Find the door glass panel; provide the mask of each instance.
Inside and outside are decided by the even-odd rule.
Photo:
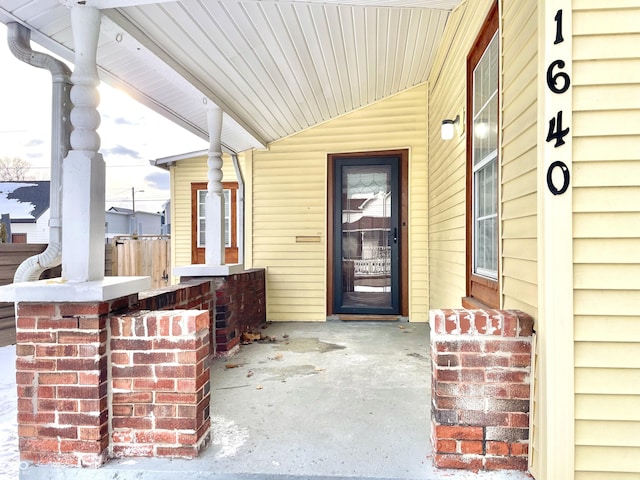
[[[392,308],[391,262],[393,237],[392,226],[392,174],[390,165],[346,166],[342,166],[341,233],[342,308]]]

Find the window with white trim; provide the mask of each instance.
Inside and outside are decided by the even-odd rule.
[[[498,197],[498,148],[498,36],[496,32],[473,73],[474,88],[473,93],[472,156],[473,188],[473,272],[478,275],[492,279],[497,279],[498,259],[498,217],[497,213]]]
[[[466,296],[463,300],[463,305],[467,308],[500,308],[499,281],[500,258],[499,209],[499,183],[500,161],[499,155],[500,53],[498,11],[497,1],[490,11],[467,57],[467,123],[468,127],[466,142],[467,159],[466,258]]]

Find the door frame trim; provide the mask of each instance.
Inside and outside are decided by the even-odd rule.
[[[400,236],[400,261],[399,266],[400,308],[401,316],[408,317],[409,311],[408,266],[409,241],[408,234],[408,167],[409,149],[399,149],[395,150],[373,151],[327,154],[327,193],[326,238],[327,249],[326,266],[326,284],[327,288],[326,305],[327,316],[334,316],[333,298],[335,293],[333,281],[334,269],[333,257],[335,248],[333,240],[334,232],[333,219],[335,206],[334,201],[335,169],[335,161],[338,157],[343,158],[392,157],[399,157],[400,161],[399,168],[400,194],[400,216],[399,220]],[[363,314],[363,318],[369,316]]]

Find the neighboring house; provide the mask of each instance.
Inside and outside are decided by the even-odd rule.
[[[10,242],[15,243],[49,243],[50,181],[11,181],[9,182],[0,182],[0,215],[8,215],[10,222]]]
[[[161,226],[161,234],[166,235],[171,235],[171,222],[170,209],[171,201],[169,200],[163,204],[162,209],[163,207],[162,213],[164,221]]]
[[[10,229],[12,243],[49,243],[49,215],[50,181],[24,181],[22,182],[0,182],[0,214],[10,219]],[[140,235],[159,235],[163,234],[164,217],[163,213],[155,213],[136,211],[135,216],[136,229],[134,225],[133,211],[127,208],[111,207],[105,214],[105,227],[107,239],[120,235],[131,235],[135,232]]]
[[[457,2],[442,20],[442,39],[429,44],[426,28],[415,33],[410,46],[389,35],[362,46],[357,35],[404,17],[404,32],[417,24],[408,20],[414,8],[364,12],[353,6],[365,2],[260,2],[224,11],[229,16],[238,15],[245,23],[223,22],[230,35],[195,25],[217,17],[184,15],[180,1],[150,6],[140,2],[109,11],[103,19],[111,28],[134,33],[137,44],[121,45],[128,35],[103,36],[101,55],[110,74],[137,86],[182,125],[207,132],[188,86],[196,82],[225,101],[224,108],[234,114],[230,129],[242,122],[266,142],[264,150],[239,140],[237,150],[245,181],[244,198],[235,200],[236,209],[244,209],[246,221],[235,230],[244,232],[244,266],[266,269],[268,321],[321,321],[340,314],[406,316],[411,321],[429,321],[429,310],[451,308],[520,309],[535,318],[536,342],[529,453],[532,473],[537,480],[636,480],[640,472],[640,206],[640,50],[640,7],[637,2],[578,0],[469,0]],[[206,154],[162,160],[171,173],[172,264],[197,264],[202,241],[201,197],[208,175]],[[375,52],[391,43],[402,53],[434,47],[424,77],[417,84],[390,95],[384,86],[395,81],[394,72],[374,78],[368,89],[356,89],[357,78],[375,70]],[[374,246],[373,235],[391,262],[381,295],[357,295],[345,267],[345,252]],[[141,61],[167,54],[167,62],[189,75],[189,82],[148,82],[150,74]],[[379,207],[389,203],[388,225],[360,210],[357,185],[382,186]],[[48,27],[66,52],[69,30],[64,15],[55,13]],[[4,17],[14,19],[24,11],[24,25],[40,25],[47,17],[40,9],[15,8]],[[415,65],[387,51],[381,63],[395,65],[405,78]],[[276,39],[267,43],[250,22],[266,17],[262,28]],[[237,182],[225,154],[223,182]],[[342,242],[356,229],[369,239]],[[228,243],[234,245],[233,217],[229,212]],[[416,1],[380,2],[409,8]],[[289,66],[290,77],[275,69],[274,64]],[[144,56],[143,46],[153,45],[153,55]],[[229,69],[208,62],[223,58]],[[425,8],[424,17],[436,16],[436,9]],[[344,222],[351,213],[363,216],[353,222]],[[318,120],[314,111],[334,112]],[[213,71],[229,71],[229,76],[207,74]],[[303,106],[286,116],[290,105]],[[223,2],[205,2],[223,10]],[[376,92],[374,103],[363,93]],[[296,25],[288,30],[284,18]],[[330,94],[334,83],[340,95]],[[276,104],[282,91],[288,97]],[[226,131],[227,144],[235,139]]]
[[[111,207],[105,213],[105,227],[107,240],[119,235],[159,235],[163,234],[164,215],[161,213],[154,213],[139,211],[135,210],[135,215],[132,209],[117,207]]]

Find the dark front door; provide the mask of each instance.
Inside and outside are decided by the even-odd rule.
[[[333,313],[354,314],[400,314],[400,309],[400,202],[400,158],[395,156],[347,157],[336,156],[334,161],[333,210]]]

